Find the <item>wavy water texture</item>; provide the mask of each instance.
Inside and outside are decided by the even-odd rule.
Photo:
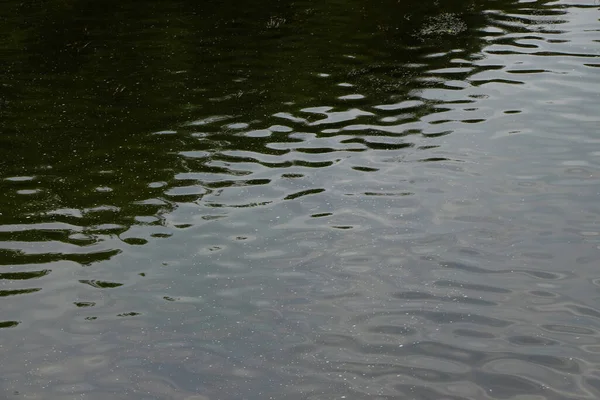
[[[600,153],[597,149],[600,37],[598,5],[572,0],[547,2],[483,1],[436,3],[380,1],[370,9],[354,1],[280,3],[266,0],[252,8],[230,2],[155,2],[139,5],[52,4],[35,10],[12,0],[3,5],[5,46],[9,53],[0,84],[1,135],[0,140],[0,336],[6,362],[0,366],[0,394],[27,399],[332,399],[592,399],[600,397],[600,308],[597,303],[600,238],[598,197]]]

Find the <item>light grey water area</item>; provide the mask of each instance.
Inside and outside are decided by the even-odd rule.
[[[296,399],[301,400],[579,400],[600,398],[600,13],[595,0],[523,1],[324,0],[320,1],[110,1],[56,0],[25,2],[10,0],[0,3],[0,308],[0,399],[230,400]]]

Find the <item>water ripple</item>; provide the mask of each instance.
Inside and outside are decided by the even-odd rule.
[[[567,1],[419,4],[385,1],[376,7],[300,1],[285,7],[266,0],[260,7],[150,1],[143,9],[122,3],[108,16],[91,4],[40,10],[10,0],[4,8],[7,57],[0,83],[0,110],[3,114],[0,153],[0,294],[3,298],[2,345],[12,362],[0,366],[0,393],[30,398],[225,399],[243,398],[354,399],[587,399],[599,397],[600,319],[596,262],[600,245],[598,190],[597,111],[598,5]]]

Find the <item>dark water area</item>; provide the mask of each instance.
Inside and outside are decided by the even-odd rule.
[[[524,1],[275,1],[85,1],[73,0],[24,2],[9,0],[0,3],[0,248],[0,399],[249,399],[333,399],[488,400],[600,399],[600,10],[594,0]]]

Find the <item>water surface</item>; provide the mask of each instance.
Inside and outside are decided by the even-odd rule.
[[[600,273],[600,148],[598,103],[600,99],[600,13],[593,1],[375,1],[334,0],[323,2],[147,1],[116,2],[46,1],[35,5],[10,0],[1,3],[0,144],[0,344],[4,361],[0,367],[0,392],[7,398],[46,399],[479,399],[592,399],[600,397]]]

